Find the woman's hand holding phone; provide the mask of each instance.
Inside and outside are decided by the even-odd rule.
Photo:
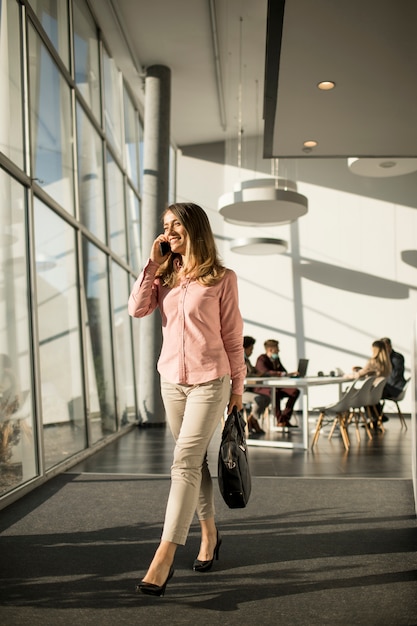
[[[169,243],[167,241],[160,238],[162,236],[158,236],[153,243],[150,255],[150,259],[158,264],[162,264],[166,259],[167,255],[171,250]]]
[[[166,241],[161,241],[159,244],[159,249],[161,256],[165,256],[171,251],[170,244]]]

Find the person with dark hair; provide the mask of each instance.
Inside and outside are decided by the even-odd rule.
[[[248,390],[245,390],[243,396],[243,403],[249,411],[249,415],[247,418],[247,422],[249,434],[260,435],[265,434],[265,431],[260,426],[259,422],[270,402],[270,398],[268,393],[261,393]],[[243,343],[245,362],[247,370],[247,377],[251,376],[255,377],[260,375],[252,364],[250,360],[250,357],[253,351],[256,340],[250,336],[243,336]]]
[[[404,375],[405,369],[405,360],[403,355],[393,349],[391,339],[387,337],[383,337],[381,340],[385,345],[388,353],[392,368],[383,390],[382,399],[393,398],[397,398],[402,391],[406,383],[406,380]],[[383,411],[383,407],[381,403],[379,403],[376,408],[381,416]],[[386,422],[389,418],[383,414],[382,417],[382,421]]]
[[[388,379],[392,371],[392,367],[386,343],[382,340],[375,340],[372,344],[372,356],[362,368],[357,366],[353,367],[351,374],[345,374],[343,378],[352,379],[356,379],[371,376],[383,377]],[[380,403],[373,405],[380,416],[382,413],[382,407]],[[378,428],[378,421],[373,419],[373,425],[376,431]],[[388,418],[382,418],[384,422]],[[386,383],[385,382],[384,388],[385,390]]]
[[[259,356],[256,363],[256,368],[261,376],[271,376],[275,377],[295,375],[296,371],[289,374],[283,365],[279,357],[279,341],[271,339],[264,342],[265,353]],[[292,415],[295,403],[300,394],[300,390],[294,387],[282,388],[278,386],[275,391],[276,418],[278,427],[297,427],[290,422]],[[282,398],[287,398],[286,406],[282,411],[280,402]],[[254,391],[265,392],[265,388],[256,389]]]
[[[380,340],[385,344],[388,353],[392,368],[383,391],[383,398],[396,397],[400,394],[406,383],[406,380],[404,376],[405,368],[405,360],[403,355],[393,349],[391,340],[389,338],[385,337]]]
[[[218,255],[212,230],[206,212],[194,203],[177,203],[169,206],[163,214],[163,234],[158,235],[152,246],[149,259],[134,285],[129,298],[128,311],[131,316],[140,318],[150,314],[158,307],[162,318],[163,343],[157,367],[161,377],[161,389],[167,420],[175,441],[174,457],[171,472],[171,483],[161,540],[145,576],[136,586],[136,590],[149,595],[161,596],[174,572],[173,563],[177,547],[185,544],[195,511],[201,525],[201,545],[192,569],[197,572],[208,572],[218,557],[222,540],[215,523],[213,485],[207,462],[207,449],[226,407],[229,414],[234,407],[242,411],[242,397],[246,368],[243,355],[242,339],[243,323],[238,304],[237,275],[222,264]],[[161,250],[160,245],[163,241],[169,244],[168,251]]]

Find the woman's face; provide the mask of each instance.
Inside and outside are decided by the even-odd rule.
[[[164,233],[167,238],[171,248],[172,252],[185,255],[188,237],[188,234],[185,228],[172,211],[168,210],[164,216]]]

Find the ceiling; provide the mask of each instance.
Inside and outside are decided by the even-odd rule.
[[[318,141],[318,145],[311,154],[317,156],[344,157],[417,156],[417,40],[416,36],[417,4],[414,0],[352,0],[345,2],[339,0],[289,0],[278,2],[270,2],[273,16],[269,38],[272,50],[267,73],[267,82],[278,76],[278,93],[266,124],[266,142],[274,156],[303,156],[303,141],[311,139]],[[319,90],[316,85],[323,80],[335,81],[335,90],[324,92]],[[281,55],[276,53],[277,43],[281,36],[279,17],[283,11]],[[273,98],[273,84],[268,88]]]
[[[93,9],[119,65],[137,90],[143,89],[143,76],[148,66],[158,63],[171,68],[172,94],[171,136],[178,147],[235,140],[241,142],[249,137],[262,136],[264,158],[361,157],[417,157],[417,39],[415,32],[417,21],[417,2],[413,0],[313,0],[223,0],[106,0],[112,14],[110,21],[100,0],[91,0]],[[336,82],[335,90],[320,92],[316,84],[323,79]],[[311,152],[304,151],[303,142],[312,139],[319,143]],[[115,42],[122,32],[128,55]],[[126,56],[134,57],[133,66]]]

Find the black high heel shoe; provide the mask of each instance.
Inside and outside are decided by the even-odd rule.
[[[172,564],[171,566],[167,578],[164,584],[160,586],[154,584],[141,581],[141,582],[137,583],[135,591],[137,592],[141,592],[148,595],[156,596],[160,597],[164,595],[167,584],[174,574],[174,570]]]
[[[199,572],[205,572],[209,571],[212,567],[214,559],[219,560],[219,553],[220,547],[222,543],[222,539],[217,530],[217,540],[216,545],[214,549],[213,557],[211,560],[203,561],[196,558],[193,565],[193,570]]]

